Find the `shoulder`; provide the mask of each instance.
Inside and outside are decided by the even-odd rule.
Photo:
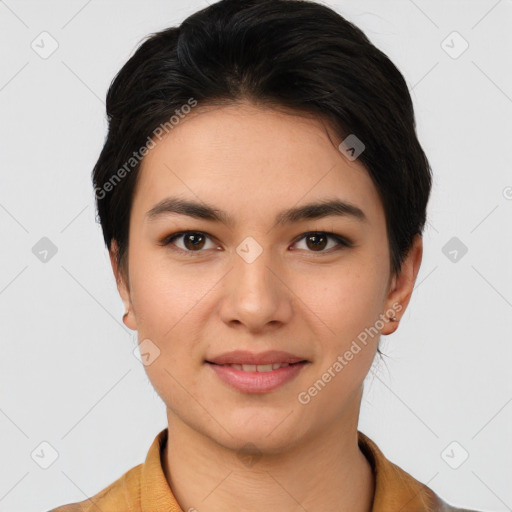
[[[100,509],[103,512],[123,512],[140,510],[140,480],[142,463],[125,472],[121,477],[93,496],[82,501],[66,504],[52,509],[46,512],[96,512]]]

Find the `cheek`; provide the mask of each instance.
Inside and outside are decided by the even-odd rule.
[[[137,325],[139,333],[143,330],[147,336],[152,335],[163,340],[167,339],[180,329],[180,326],[208,290],[209,283],[202,279],[198,279],[197,273],[185,272],[171,265],[162,258],[149,257],[144,258],[142,254],[137,258],[135,254],[130,262],[132,266],[130,272],[132,301],[137,320]]]
[[[172,404],[176,407],[185,406],[188,398],[179,383],[187,382],[187,388],[195,386],[196,354],[197,346],[195,337],[197,305],[207,291],[206,284],[196,276],[191,278],[190,273],[177,271],[161,258],[157,258],[153,255],[136,254],[135,250],[130,256],[130,273],[132,302],[136,318],[139,343],[148,339],[158,347],[158,356],[151,363],[144,366],[145,371],[154,388],[167,404]]]
[[[346,341],[347,337],[355,335],[362,329],[373,323],[380,312],[382,305],[382,272],[365,259],[361,259],[359,263],[343,266],[326,268],[324,273],[299,278],[301,283],[297,283],[297,289],[301,290],[300,297],[325,325],[329,327],[333,334]]]
[[[381,294],[381,278],[378,271],[369,272],[368,264],[362,261],[360,265],[351,267],[350,271],[340,270],[337,275],[332,271],[328,282],[314,284],[310,281],[306,289],[311,302],[305,301],[321,320],[323,326],[322,330],[323,336],[319,331],[317,338],[321,353],[318,368],[318,379],[326,383],[325,388],[313,401],[319,409],[324,411],[333,400],[339,403],[348,403],[358,391],[374,360],[381,326],[375,327],[382,307]]]

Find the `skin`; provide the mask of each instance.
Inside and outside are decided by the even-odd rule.
[[[146,155],[142,164],[130,216],[128,270],[117,268],[115,242],[109,255],[127,313],[124,322],[138,333],[139,341],[149,339],[160,349],[160,355],[144,370],[167,408],[169,438],[162,461],[167,479],[183,511],[193,507],[202,512],[233,510],[332,511],[370,512],[375,483],[370,465],[357,445],[357,428],[364,381],[374,359],[379,336],[370,337],[366,345],[306,406],[297,400],[299,392],[308,390],[366,328],[371,326],[395,305],[395,317],[400,320],[409,302],[422,258],[422,239],[418,235],[398,277],[390,275],[389,250],[383,206],[367,171],[358,160],[350,161],[336,148],[341,140],[321,120],[243,102],[193,111]],[[296,378],[268,394],[242,393],[221,381],[204,360],[237,349],[259,352],[274,349],[288,351],[310,361]],[[274,227],[274,218],[281,210],[334,196],[359,206],[369,220],[365,223],[349,217],[333,216]],[[156,203],[171,195],[214,205],[234,217],[234,225],[173,214],[163,215],[151,221],[145,215]],[[318,249],[302,236],[312,231],[332,231],[353,241],[353,247],[342,247],[333,238]],[[165,237],[182,230],[199,231],[207,235],[197,250],[181,236],[168,246],[158,245]],[[264,250],[254,262],[248,264],[235,250],[250,235]],[[379,333],[389,335],[398,327],[397,321],[380,323]],[[239,454],[254,455],[245,443],[256,446],[253,464],[243,464]]]

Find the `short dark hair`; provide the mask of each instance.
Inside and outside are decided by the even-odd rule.
[[[118,246],[117,261],[121,269],[126,268],[130,213],[141,159],[137,152],[152,140],[159,126],[169,126],[169,119],[192,100],[202,105],[231,104],[244,100],[315,116],[329,123],[343,139],[351,133],[364,143],[365,149],[358,157],[376,186],[384,207],[389,244],[391,274],[397,274],[412,245],[414,236],[423,232],[432,179],[430,166],[417,138],[412,101],[404,78],[388,57],[373,45],[361,30],[330,8],[309,0],[222,0],[191,15],[178,26],[159,31],[147,37],[115,77],[108,90],[106,105],[109,127],[106,141],[92,173],[98,214],[107,248],[115,240]]]

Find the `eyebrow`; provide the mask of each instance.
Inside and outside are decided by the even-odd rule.
[[[275,226],[296,223],[305,220],[317,219],[330,216],[350,217],[361,222],[368,223],[368,219],[363,210],[351,203],[335,198],[306,204],[298,207],[294,207],[283,211],[278,214],[275,219]],[[234,220],[230,215],[223,211],[210,205],[176,197],[168,197],[159,202],[145,214],[148,221],[152,221],[162,216],[175,214],[188,216],[199,219],[220,222],[230,226],[234,226]]]

